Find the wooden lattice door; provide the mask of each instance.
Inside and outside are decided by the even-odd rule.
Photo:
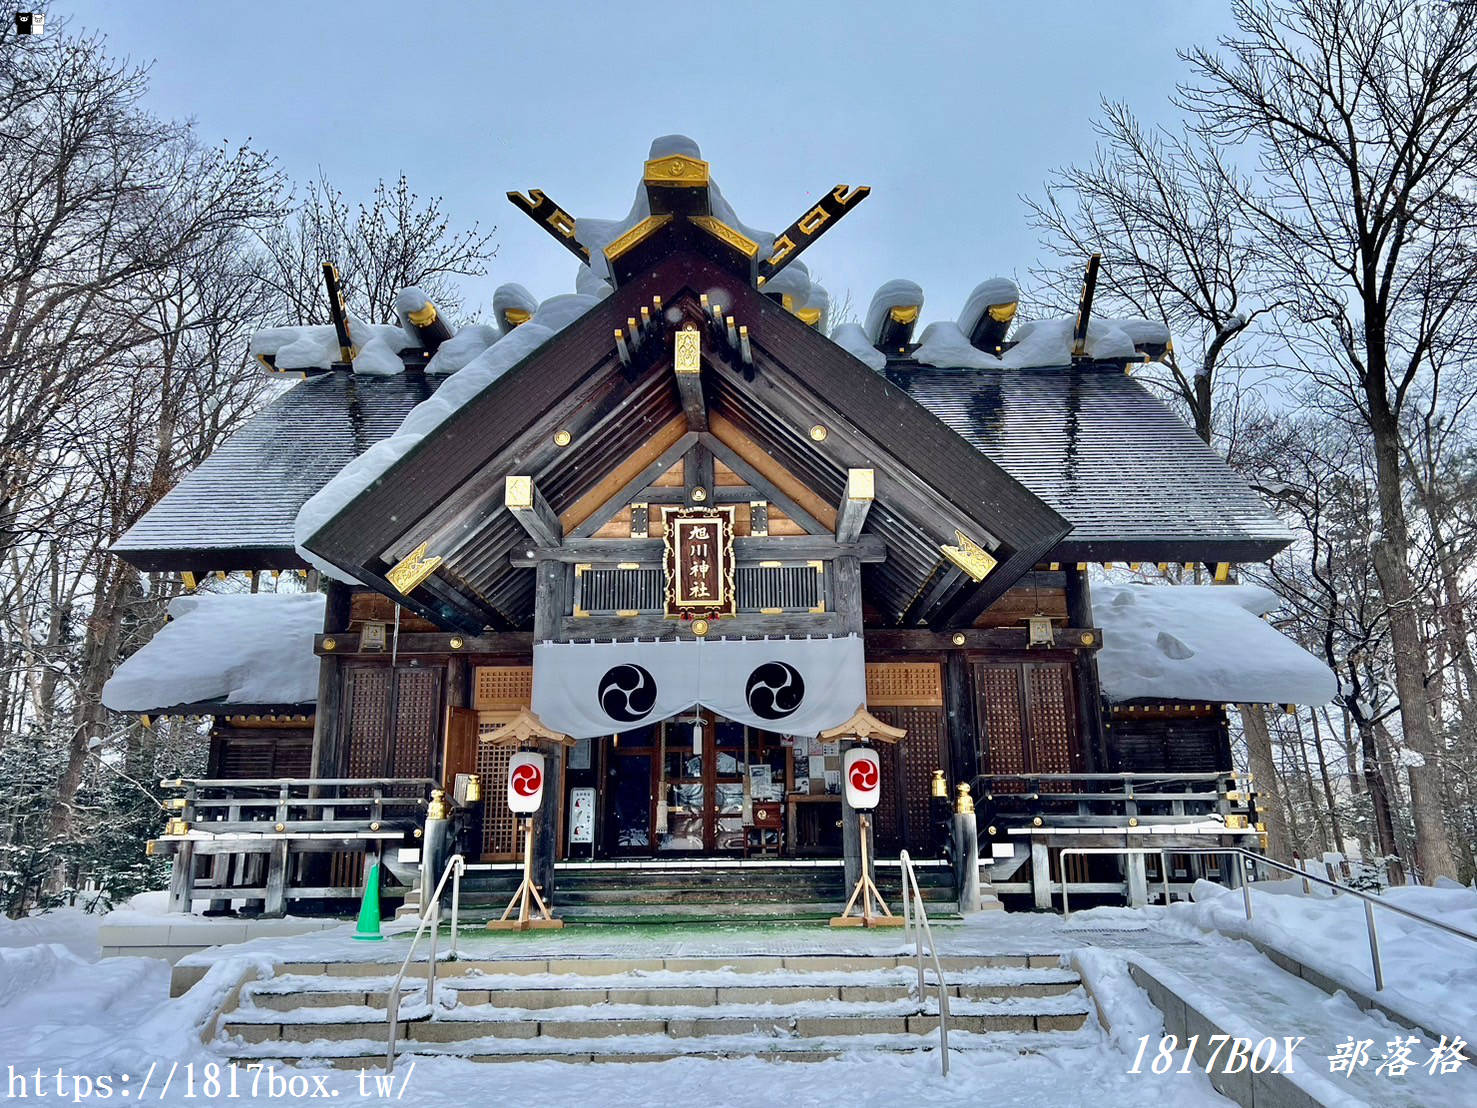
[[[531,705],[532,668],[528,666],[479,666],[475,669],[473,684],[473,706],[476,710],[479,740],[476,753],[476,771],[480,779],[483,800],[482,857],[483,861],[510,861],[519,858],[515,817],[508,811],[505,801],[508,767],[512,752],[511,748],[494,746],[480,740],[513,717],[517,709]]]
[[[404,777],[432,777],[441,734],[445,669],[438,667],[395,667],[379,663],[345,666],[342,733],[342,760],[345,776],[360,778]]]
[[[1077,739],[1074,688],[1070,663],[1062,661],[1020,662],[978,661],[973,664],[975,703],[981,741],[981,763],[987,773],[996,775],[1074,772],[1080,763]],[[1023,784],[996,781],[996,791],[1021,791]]]

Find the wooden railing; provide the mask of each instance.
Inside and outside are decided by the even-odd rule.
[[[345,872],[343,855],[351,866],[364,867],[380,858],[386,845],[420,838],[432,780],[423,778],[295,778],[287,779],[177,779],[161,781],[161,787],[180,793],[165,802],[173,815],[163,835],[149,844],[151,852],[174,854],[169,900],[170,911],[190,912],[194,900],[208,900],[220,911],[237,901],[265,915],[282,915],[289,900],[347,898],[359,896],[358,873]]]
[[[992,824],[999,829],[1026,826],[1129,828],[1143,821],[1161,825],[1205,823],[1208,819],[1244,816],[1254,826],[1254,815],[1249,795],[1238,791],[1236,780],[1229,772],[1180,773],[997,774],[976,776],[973,786],[982,833]]]

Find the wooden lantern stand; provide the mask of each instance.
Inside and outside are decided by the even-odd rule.
[[[861,875],[841,915],[830,919],[830,927],[885,927],[902,926],[904,921],[890,911],[870,875],[868,843],[869,817],[864,813],[859,813],[861,864]],[[850,914],[860,897],[861,902],[861,914],[856,916]],[[872,902],[875,897],[878,914],[872,913]]]
[[[555,918],[535,883],[533,872],[535,821],[531,815],[518,821],[524,834],[523,876],[500,919],[487,922],[487,930],[563,929],[564,920]],[[546,728],[532,711],[525,706],[509,721],[481,740],[492,745],[527,749],[536,741],[546,741],[561,747],[574,746],[574,739]]]
[[[553,917],[533,880],[533,847],[535,832],[535,820],[530,817],[520,821],[524,834],[523,877],[499,920],[487,922],[487,930],[501,930],[562,929],[565,921]],[[537,905],[538,915],[533,915],[531,909],[533,905]],[[517,909],[517,918],[509,918]]]
[[[901,927],[905,921],[890,911],[872,878],[868,844],[870,824],[868,812],[858,811],[860,838],[860,876],[841,914],[830,919],[830,927]],[[907,735],[905,730],[888,725],[870,714],[863,705],[844,723],[821,733],[820,738],[827,740],[847,738],[864,742],[874,739],[894,744]],[[860,899],[860,916],[851,914]],[[878,912],[873,912],[873,901]]]

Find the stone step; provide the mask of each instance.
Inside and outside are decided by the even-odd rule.
[[[460,1005],[540,1010],[575,1005],[615,1004],[665,1006],[710,1006],[760,1003],[802,1003],[815,1001],[894,1002],[908,998],[916,986],[908,969],[893,972],[893,981],[879,982],[876,974],[822,975],[824,982],[800,983],[799,975],[753,984],[699,984],[703,975],[694,975],[691,983],[654,985],[632,978],[628,984],[604,984],[597,978],[575,978],[570,985],[506,986],[507,977],[450,977],[440,980],[438,989],[454,990]],[[282,1013],[312,1008],[359,1006],[384,1010],[389,988],[355,987],[355,978],[296,978],[290,990],[277,991],[279,983],[244,991],[241,1009]],[[998,971],[988,980],[946,982],[950,997],[973,1000],[1064,995],[1079,987],[1081,981],[1070,971]],[[403,987],[407,1000],[423,995],[423,981],[408,979]]]
[[[598,1016],[586,1008],[567,1009],[557,1013],[502,1010],[489,1019],[490,1008],[444,1011],[440,1018],[400,1019],[396,1036],[406,1043],[463,1043],[485,1039],[596,1039],[631,1036],[665,1036],[678,1039],[752,1035],[804,1038],[920,1034],[937,1030],[938,1015],[919,1010],[915,1000],[884,1005],[859,1003],[809,1004],[796,1015],[786,1014],[783,1005],[739,1007],[708,1014],[683,1009],[673,1013],[645,1015],[622,1013]],[[1080,993],[1054,998],[1036,998],[1028,1005],[1020,1001],[976,1002],[967,1011],[950,1011],[949,1028],[971,1033],[1078,1030],[1089,1015],[1086,999]],[[388,1029],[384,1014],[364,1009],[315,1010],[313,1017],[352,1013],[360,1018],[272,1022],[247,1021],[234,1012],[222,1025],[222,1037],[244,1043],[297,1042],[351,1042],[383,1038]]]
[[[779,1035],[716,1036],[682,1039],[659,1036],[620,1036],[596,1040],[566,1039],[492,1039],[446,1043],[402,1041],[397,1044],[397,1057],[454,1057],[477,1063],[548,1061],[583,1063],[666,1061],[678,1058],[725,1059],[742,1058],[803,1063],[835,1059],[862,1046],[876,1053],[932,1053],[939,1046],[936,1030],[926,1032],[813,1039]],[[349,1070],[371,1070],[383,1068],[385,1044],[383,1036],[367,1040],[302,1044],[281,1040],[235,1047],[227,1055],[239,1063],[290,1065],[308,1062]],[[949,1042],[951,1052],[987,1051],[1025,1054],[1051,1048],[1063,1032],[968,1032],[951,1026]]]
[[[544,958],[442,959],[442,975],[490,974],[599,976],[663,971],[682,972],[725,970],[736,973],[777,972],[840,973],[915,967],[916,962],[912,954],[892,955],[807,953],[785,954],[736,954],[729,955],[636,957],[594,954]],[[981,969],[1054,969],[1063,966],[1061,954],[1039,952],[1026,954],[942,955],[938,963],[945,972]],[[392,977],[400,970],[400,961],[362,961],[284,962],[277,967],[277,975],[322,975],[338,977]],[[423,961],[412,968],[412,975],[425,973]]]

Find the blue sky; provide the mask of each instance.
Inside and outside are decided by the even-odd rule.
[[[1224,5],[1198,2],[873,3],[450,3],[251,2],[243,4],[100,0],[51,5],[52,14],[107,33],[116,51],[154,62],[151,107],[163,115],[194,118],[207,141],[253,139],[299,181],[323,169],[350,198],[366,195],[376,179],[406,173],[419,193],[442,195],[455,226],[496,224],[499,255],[486,279],[468,282],[469,306],[487,307],[496,284],[518,280],[541,297],[573,290],[575,261],[504,199],[506,190],[540,187],[575,216],[618,217],[628,210],[651,137],[678,131],[697,139],[729,201],[749,225],[778,229],[803,212],[816,194],[840,183],[872,185],[872,196],[805,256],[812,272],[839,299],[849,289],[859,314],[882,281],[904,276],[924,286],[924,320],[955,317],[972,285],[991,275],[1017,276],[1025,284],[1040,252],[1019,196],[1037,193],[1051,168],[1090,155],[1099,98],[1126,99],[1148,122],[1176,123],[1168,98],[1183,71],[1174,50],[1211,41],[1230,27]]]

